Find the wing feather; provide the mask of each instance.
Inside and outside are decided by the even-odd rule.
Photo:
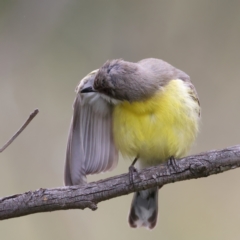
[[[115,146],[113,138],[112,121],[112,108],[111,104],[101,97],[100,93],[80,93],[81,89],[86,85],[92,84],[95,74],[90,74],[81,81],[77,91],[78,91],[73,108],[73,117],[71,123],[68,140],[66,156],[65,171],[65,185],[74,185],[86,183],[86,175],[104,172],[112,169],[117,165],[118,159],[118,152]]]

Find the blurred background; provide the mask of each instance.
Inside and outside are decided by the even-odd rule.
[[[63,172],[68,131],[72,112],[72,106],[75,96],[74,90],[80,79],[93,70],[99,67],[108,59],[122,58],[129,61],[136,61],[149,57],[161,58],[189,74],[198,92],[202,108],[202,116],[201,131],[191,153],[222,148],[240,143],[240,113],[239,109],[240,97],[239,91],[240,85],[240,1],[208,0],[134,1],[112,0],[107,1],[75,0],[20,0],[0,0],[0,147],[4,144],[22,124],[34,109],[38,108],[40,112],[27,128],[12,145],[0,155],[0,196],[6,196],[40,188],[51,188],[63,185]],[[110,239],[171,239],[198,240],[203,239],[234,240],[240,238],[239,224],[240,220],[240,169],[232,171],[203,179],[193,180],[166,185],[160,192],[159,201],[159,220],[156,228],[152,231],[141,229],[133,230],[128,227],[127,218],[132,195],[121,197],[100,203],[97,211],[85,210],[74,210],[42,213],[0,222],[0,239],[59,239],[89,239],[93,240]],[[119,166],[112,173],[89,177],[90,181],[126,172],[130,163],[126,161],[120,161]]]

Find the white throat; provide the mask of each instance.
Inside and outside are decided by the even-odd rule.
[[[99,94],[101,97],[102,98],[111,104],[116,105],[122,102],[121,100],[118,100],[110,97],[104,94],[100,93]]]

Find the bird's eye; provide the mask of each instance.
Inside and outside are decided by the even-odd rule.
[[[109,88],[105,88],[104,91],[105,94],[110,96],[114,96],[115,94],[113,89]]]
[[[111,95],[111,89],[107,88],[105,88],[105,92],[109,95]]]

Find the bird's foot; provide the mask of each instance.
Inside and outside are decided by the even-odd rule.
[[[129,168],[129,180],[130,184],[134,185],[134,175],[136,172],[138,176],[138,173],[137,169],[133,166],[135,165],[130,165]]]
[[[134,185],[132,184],[134,184],[133,179],[134,177],[134,173],[137,173],[138,175],[138,172],[136,168],[134,166],[138,159],[138,155],[133,161],[131,165],[129,167],[129,180],[130,184]]]
[[[167,162],[168,167],[171,167],[177,174],[177,172],[181,172],[182,171],[182,167],[181,167],[176,159],[175,159],[172,155]]]

